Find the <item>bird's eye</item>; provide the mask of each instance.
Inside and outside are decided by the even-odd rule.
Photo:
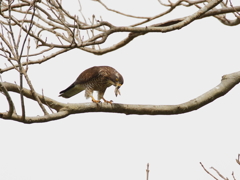
[[[116,81],[119,81],[118,77],[117,79],[116,77]]]

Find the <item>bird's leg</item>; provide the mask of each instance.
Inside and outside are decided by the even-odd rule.
[[[98,91],[98,100],[99,100],[103,99],[105,103],[110,103],[111,105],[113,101],[112,100],[108,101],[103,97],[104,93],[106,89],[105,89],[101,91]]]
[[[104,98],[103,97],[101,98],[105,101],[104,102],[112,104],[113,101],[112,100],[108,101]]]
[[[92,100],[92,102],[97,103],[102,102],[100,100],[96,100],[93,96],[91,96]]]

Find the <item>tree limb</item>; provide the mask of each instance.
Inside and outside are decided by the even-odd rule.
[[[200,162],[200,164],[206,173],[208,174],[216,180],[218,180],[218,178],[217,178],[205,168],[203,164]]]
[[[62,6],[60,2],[50,1],[43,1],[34,5],[37,10],[34,16],[39,19],[32,22],[29,18],[22,19],[18,18],[17,14],[26,15],[32,15],[33,11],[26,10],[32,5],[32,2],[27,0],[20,0],[24,3],[14,1],[10,10],[6,4],[0,15],[6,20],[0,20],[3,30],[4,28],[4,24],[7,24],[7,19],[11,20],[12,26],[16,26],[21,29],[35,40],[37,48],[34,50],[38,51],[28,55],[32,58],[28,63],[22,61],[22,66],[44,62],[48,60],[52,57],[56,56],[66,51],[77,48],[93,54],[100,55],[116,50],[126,45],[138,36],[153,32],[159,32],[164,33],[180,29],[186,26],[190,23],[196,20],[212,16],[216,18],[224,24],[229,26],[238,25],[240,22],[239,18],[232,20],[227,19],[225,14],[239,12],[240,10],[240,6],[227,6],[227,2],[222,8],[214,8],[219,3],[223,4],[222,0],[214,0],[210,1],[204,0],[193,1],[185,0],[179,0],[174,3],[168,0],[169,4],[161,4],[169,8],[168,10],[156,15],[152,17],[140,17],[145,20],[128,26],[116,26],[106,21],[92,21],[91,23],[87,23],[87,21],[81,21],[79,17],[72,15]],[[146,25],[146,24],[169,13],[179,6],[183,6],[187,7],[192,6],[199,8],[197,12],[191,15],[185,17],[173,19],[155,24]],[[102,47],[110,36],[120,32],[125,32],[129,33],[126,38],[106,47]],[[1,48],[0,51],[10,53],[10,57],[14,57],[14,53],[11,45],[6,38],[2,40],[6,48]],[[107,9],[120,15],[138,19],[139,16],[130,15],[108,8]],[[0,69],[0,74],[14,68],[13,65],[4,69]],[[34,27],[35,31],[28,32],[27,25],[32,24]],[[57,41],[53,40],[49,40],[49,38],[54,36]],[[10,11],[12,16],[10,16],[5,12]],[[3,32],[0,32],[0,37],[4,37]],[[94,48],[96,44],[100,48]],[[97,2],[101,4],[101,1],[95,0]],[[24,53],[22,57],[27,57]],[[90,30],[93,33],[89,33]],[[16,67],[20,65],[15,65]]]
[[[32,123],[45,122],[59,119],[67,116],[73,114],[92,112],[100,112],[119,113],[123,113],[127,115],[133,114],[142,115],[168,115],[181,114],[193,111],[198,109],[208,104],[227,93],[236,85],[240,82],[240,71],[234,73],[225,75],[223,76],[220,84],[196,98],[181,104],[175,105],[148,105],[126,104],[121,104],[115,103],[111,104],[101,103],[98,104],[94,103],[80,103],[76,104],[70,103],[65,104],[54,100],[36,93],[42,103],[57,111],[58,112],[47,115],[32,117],[28,117],[26,116],[24,120],[19,115],[13,114],[11,118],[7,117],[7,112],[0,113],[0,118],[5,119],[9,119],[25,123]],[[18,85],[6,82],[1,83],[6,89],[8,91],[19,93],[19,87]],[[25,97],[35,100],[30,90],[23,88],[22,92]]]
[[[2,84],[2,82],[0,82],[0,90],[2,91],[6,98],[8,102],[9,106],[9,110],[6,116],[7,118],[11,118],[13,114],[15,111],[14,103],[13,102],[11,97],[6,89]]]
[[[22,62],[22,66],[30,65],[39,64],[43,63],[43,62],[47,61],[52,58],[54,58],[54,57],[64,53],[72,49],[65,48],[67,49],[62,49],[53,53],[48,56],[44,56],[44,57],[37,60],[30,60],[27,62]],[[0,74],[8,71],[13,69],[17,67],[19,67],[17,63],[16,65],[8,67],[7,67],[3,69],[0,68]],[[37,54],[32,54],[32,56],[39,55]],[[53,46],[52,48],[50,47],[49,49],[53,49]],[[41,51],[39,54],[40,54],[43,52]],[[46,51],[48,51],[47,49]]]

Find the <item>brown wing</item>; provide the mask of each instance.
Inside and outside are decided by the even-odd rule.
[[[74,83],[69,86],[69,87],[62,91],[61,91],[59,96],[61,96],[65,98],[68,98],[73,96],[79,93],[84,90],[86,88],[84,84],[90,82],[94,79],[99,78],[103,80],[104,79],[110,79],[112,74],[118,73],[120,75],[119,79],[121,84],[123,84],[123,79],[121,75],[113,68],[108,66],[95,66],[88,69],[87,69],[80,74]],[[103,94],[105,93],[103,92],[102,92]]]
[[[87,69],[80,74],[74,83],[69,86],[69,87],[62,91],[61,91],[59,96],[61,96],[65,98],[68,98],[73,96],[79,93],[84,90],[85,90],[85,88],[82,84],[86,83],[90,81],[91,81],[91,79],[98,77],[99,67],[94,67]]]
[[[85,90],[83,86],[79,84],[75,85],[73,82],[73,84],[69,86],[69,87],[62,91],[61,91],[59,96],[61,96],[65,98],[69,98],[79,93],[84,90]]]
[[[92,67],[88,69],[87,69],[80,74],[74,83],[75,84],[81,84],[86,83],[92,80],[93,79],[97,78],[101,76],[106,76],[104,77],[108,76],[108,72],[113,69],[114,71],[114,69],[108,66],[95,66],[93,67]]]

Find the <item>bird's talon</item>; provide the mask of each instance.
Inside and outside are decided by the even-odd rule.
[[[98,100],[92,99],[92,102],[97,104],[101,102],[102,101]]]
[[[112,104],[113,101],[112,100],[108,101],[104,99],[103,99],[105,103],[109,104],[107,103]]]
[[[114,102],[111,100],[106,102],[112,104]]]

